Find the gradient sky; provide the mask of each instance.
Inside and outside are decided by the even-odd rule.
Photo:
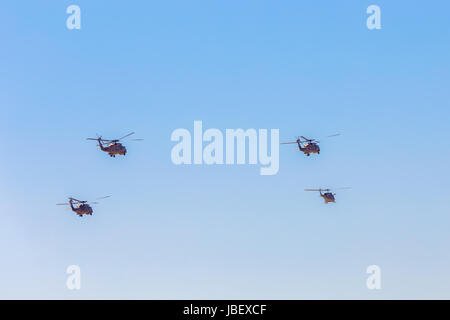
[[[448,1],[178,1],[8,1],[0,3],[0,135],[2,142],[0,155],[0,298],[85,299],[115,298],[136,299],[347,299],[450,298],[449,130],[450,108],[450,5]],[[170,159],[170,135],[177,127],[192,130],[194,120],[202,120],[204,128],[278,128],[283,141],[298,135],[318,137],[340,132],[342,136],[321,141],[321,155],[308,157],[287,146],[280,146],[280,170],[276,176],[259,176],[259,166],[174,166]],[[127,143],[128,156],[111,158],[84,139],[98,133],[109,139],[132,132],[146,141]],[[54,203],[64,202],[68,196],[89,199],[112,194],[94,208],[94,216],[81,218]],[[325,205],[319,195],[302,191],[305,187],[349,186],[353,189],[338,191],[336,204]],[[66,29],[66,8],[73,3],[81,6],[82,30]],[[66,289],[66,267],[73,264],[81,266],[81,291]],[[373,264],[381,266],[381,291],[366,289],[366,267]],[[366,8],[372,4],[380,5],[382,30],[366,29]]]

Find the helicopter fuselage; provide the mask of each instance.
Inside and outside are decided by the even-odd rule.
[[[93,210],[89,205],[85,204],[83,204],[76,206],[72,206],[72,211],[73,211],[78,215],[81,217],[83,215],[92,215],[93,211]]]
[[[113,143],[111,144],[106,146],[102,146],[101,149],[103,151],[108,153],[111,157],[115,157],[115,155],[126,155],[127,150],[125,146],[124,146],[120,143]]]
[[[308,143],[304,143],[303,146],[302,146],[300,142],[298,142],[298,146],[300,151],[301,151],[308,156],[310,156],[311,153],[320,154],[320,148],[318,144],[312,142]]]
[[[330,202],[335,202],[335,198],[333,193],[329,192],[327,192],[323,194],[322,193],[320,194],[321,196],[324,200],[326,204]]]

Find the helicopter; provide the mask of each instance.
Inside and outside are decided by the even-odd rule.
[[[313,153],[318,154],[320,154],[320,148],[318,144],[321,141],[319,141],[315,139],[309,139],[303,136],[299,136],[296,141],[292,142],[288,142],[282,143],[280,144],[296,144],[298,145],[298,149],[308,156]],[[326,138],[341,135],[339,134],[335,134],[333,135],[327,136]]]
[[[118,139],[110,140],[104,139],[103,140],[101,136],[96,138],[87,138],[87,140],[93,140],[98,141],[99,146],[101,151],[107,152],[110,156],[111,157],[115,157],[117,154],[125,156],[127,152],[127,151],[126,147],[122,145],[119,141],[125,138],[134,134],[136,132],[132,132]],[[132,139],[132,141],[141,141],[144,139]]]
[[[67,203],[59,203],[56,205],[70,205],[71,210],[81,217],[84,215],[92,215],[93,211],[92,207],[88,204],[88,201],[83,201],[70,197],[69,198],[69,202]],[[97,198],[96,200],[104,199],[109,197],[111,196],[104,196],[106,197]],[[97,204],[99,202],[90,202],[93,204]]]
[[[318,191],[320,192],[320,196],[324,199],[325,203],[326,204],[328,204],[330,202],[335,203],[335,196],[336,194],[331,192],[331,189],[304,189],[304,191]],[[337,188],[340,189],[350,189],[350,187],[343,187],[341,188]],[[322,193],[323,192],[325,193]]]

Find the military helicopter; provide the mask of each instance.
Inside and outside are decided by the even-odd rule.
[[[331,189],[304,189],[304,191],[318,191],[320,192],[320,196],[324,199],[325,203],[326,204],[328,204],[330,202],[336,203],[334,195],[335,196],[336,194],[331,192]],[[341,188],[337,188],[340,189],[350,189],[350,187],[343,187]],[[323,192],[325,193],[322,193]]]
[[[125,156],[127,152],[127,151],[126,147],[122,145],[119,141],[134,134],[136,132],[132,132],[124,136],[119,139],[110,140],[102,139],[102,137],[101,136],[96,138],[87,138],[87,140],[93,140],[98,141],[99,146],[102,151],[107,152],[110,156],[111,157],[115,157],[117,154]],[[133,139],[130,141],[141,141],[144,139]]]
[[[296,144],[298,145],[298,149],[308,156],[313,153],[320,154],[320,148],[318,144],[320,141],[313,139],[309,139],[303,136],[299,136],[296,141],[292,142],[288,142],[282,143],[280,144]],[[335,134],[333,135],[327,136],[326,138],[341,135],[339,134]]]
[[[83,201],[75,199],[76,198],[69,197],[69,202],[67,203],[59,203],[56,205],[70,205],[71,210],[81,217],[84,215],[92,215],[93,211],[92,207],[88,204],[88,201]],[[104,196],[106,197],[97,198],[96,200],[104,199],[109,197],[111,196]],[[93,204],[97,204],[99,202],[90,202]]]

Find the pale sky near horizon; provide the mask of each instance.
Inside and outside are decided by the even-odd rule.
[[[450,3],[446,1],[205,1],[48,1],[30,2],[9,0],[0,2],[0,135],[2,142],[0,162],[0,298],[55,299],[409,299],[450,298],[449,122],[450,116]],[[321,154],[307,157],[288,146],[280,146],[280,170],[275,176],[260,176],[258,166],[175,166],[170,160],[172,131],[180,127],[193,131],[194,120],[202,120],[204,128],[279,129],[281,142],[296,136],[321,137],[339,132],[341,136],[321,141]],[[90,138],[98,133],[109,139],[132,132],[144,142],[127,142],[128,155],[114,159],[97,150]],[[56,204],[70,197],[89,199],[112,194],[95,206],[93,216],[80,218]],[[352,186],[350,190],[337,190],[337,203],[325,205],[316,193],[303,192],[303,188]],[[382,269],[381,290],[366,289],[366,267],[376,264]],[[66,8],[74,3],[81,7],[81,30],[66,29]],[[381,7],[381,30],[366,29],[366,8],[374,3]],[[81,291],[66,289],[67,266],[81,266]]]

